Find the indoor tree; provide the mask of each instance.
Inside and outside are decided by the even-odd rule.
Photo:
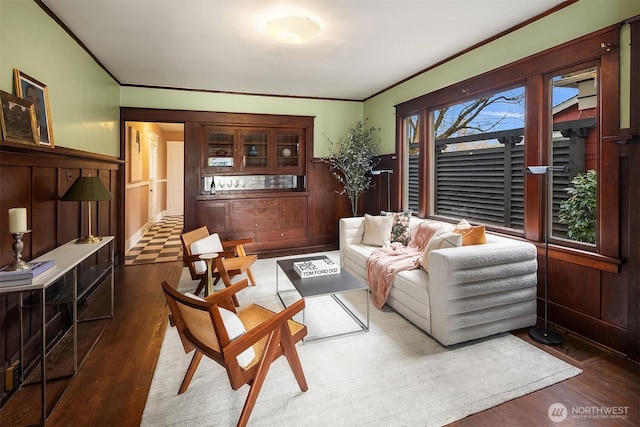
[[[361,194],[371,187],[371,171],[377,163],[374,158],[378,154],[379,140],[377,133],[381,128],[367,127],[366,120],[357,122],[349,128],[346,136],[335,142],[328,138],[329,144],[329,156],[321,159],[330,165],[330,169],[335,177],[343,186],[342,190],[336,193],[341,195],[346,193],[351,203],[353,217],[358,215],[358,201]]]

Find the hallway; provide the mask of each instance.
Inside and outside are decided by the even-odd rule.
[[[177,261],[182,259],[182,247],[180,238],[183,228],[183,216],[169,216],[165,217],[159,222],[154,224],[134,246],[125,255],[125,265],[133,265]]]

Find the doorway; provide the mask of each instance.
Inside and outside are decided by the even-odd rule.
[[[148,224],[155,224],[162,216],[158,217],[158,199],[157,176],[158,150],[158,135],[151,131],[148,132],[149,142],[149,184],[148,207]]]
[[[126,131],[123,147],[125,155],[126,166],[124,223],[125,253],[138,246],[154,226],[169,216],[178,217],[181,222],[183,215],[184,169],[183,158],[184,124],[146,121],[124,121]],[[133,154],[139,154],[139,167],[133,168]],[[130,137],[134,134],[138,136],[137,140]]]

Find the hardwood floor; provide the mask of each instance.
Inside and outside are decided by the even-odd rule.
[[[140,422],[167,323],[167,309],[160,285],[162,279],[177,285],[182,266],[180,262],[125,266],[116,273],[116,298],[115,315],[49,418],[47,426],[137,426]],[[558,347],[548,347],[532,342],[525,331],[516,331],[517,336],[582,369],[584,374],[455,422],[452,426],[592,426],[627,426],[640,425],[640,365],[611,352],[594,346],[564,332],[566,343]],[[29,386],[20,390],[0,412],[0,426],[22,426],[36,424],[39,418],[39,386]],[[567,418],[562,423],[555,423],[548,416],[548,408],[555,403],[561,403],[567,408]],[[621,418],[603,418],[605,412],[616,410]],[[56,389],[55,384],[48,387],[52,393]],[[592,418],[586,418],[586,411],[591,411]]]

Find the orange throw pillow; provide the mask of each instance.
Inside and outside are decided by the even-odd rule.
[[[456,225],[452,231],[458,234],[462,235],[462,245],[464,246],[482,244],[486,243],[485,226],[473,226],[468,223],[464,218]]]

